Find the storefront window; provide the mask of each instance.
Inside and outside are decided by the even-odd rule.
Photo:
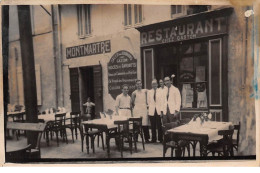
[[[184,109],[195,108],[199,108],[203,109],[208,107],[207,94],[207,87],[208,83],[207,78],[207,43],[205,42],[201,42],[199,43],[180,45],[180,56],[179,73],[180,71],[179,80],[179,85],[182,97],[182,108]]]

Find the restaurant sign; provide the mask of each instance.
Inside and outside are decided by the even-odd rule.
[[[151,45],[167,43],[181,41],[193,39],[214,35],[227,33],[227,18],[225,17],[214,17],[202,20],[201,19],[193,21],[187,22],[179,22],[177,23],[173,21],[164,25],[159,25],[159,24],[144,31],[141,31],[140,37],[141,41],[141,46],[149,46]]]
[[[110,60],[108,64],[108,91],[111,96],[115,99],[121,92],[122,94],[122,85],[126,83],[129,87],[129,94],[131,94],[135,89],[135,82],[137,78],[137,61],[133,56],[132,54],[127,51],[123,50],[121,50],[114,54]]]
[[[87,56],[98,54],[107,53],[111,52],[111,47],[110,40],[105,40],[107,41],[104,41],[92,43],[70,47],[66,48],[66,57],[67,59],[74,58],[78,57]]]

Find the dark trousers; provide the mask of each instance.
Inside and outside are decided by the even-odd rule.
[[[144,135],[145,141],[148,141],[150,138],[149,130],[149,126],[142,126],[143,131]]]
[[[162,118],[163,124],[174,122],[178,121],[179,120],[178,116],[179,118],[178,114],[174,115],[176,114],[171,114],[168,105],[167,107],[167,111],[166,115],[163,115]]]
[[[158,140],[161,141],[162,141],[162,128],[161,119],[159,115],[158,115],[156,111],[155,112],[154,116],[149,116],[150,121],[151,125],[152,135],[152,142],[156,142],[157,138],[156,133],[156,130],[158,135]]]

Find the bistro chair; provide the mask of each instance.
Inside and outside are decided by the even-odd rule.
[[[142,140],[143,150],[145,150],[144,139],[143,131],[142,126],[142,117],[138,118],[129,118],[129,123],[130,127],[133,127],[129,129],[129,131],[134,142],[135,150],[136,152],[137,150],[137,146],[136,142],[137,144],[138,135],[140,135]]]
[[[239,147],[239,142],[240,128],[241,124],[239,121],[239,124],[235,125],[234,126],[234,131],[236,131],[236,139],[234,139],[232,140],[233,148],[233,150],[234,148],[237,152]]]
[[[180,125],[184,125],[190,122],[192,120],[189,118],[184,118],[186,119],[181,119],[180,121]]]
[[[66,140],[67,145],[68,143],[66,129],[65,119],[66,115],[66,113],[61,113],[63,114],[55,114],[55,120],[52,125],[50,130],[51,132],[55,132],[56,136],[57,144],[58,147],[59,145],[59,132],[60,134],[60,135],[63,139],[63,141]]]
[[[232,138],[234,131],[234,129],[230,129],[232,130],[220,130],[218,131],[218,135],[224,136],[223,137],[222,139],[217,141],[218,142],[208,144],[207,147],[208,153],[206,154],[212,153],[212,154],[214,157],[216,152],[218,155],[219,156],[233,156],[233,149]]]
[[[175,141],[170,133],[169,133],[166,131],[177,127],[180,125],[176,122],[170,122],[172,123],[167,123],[162,126],[163,134],[163,156],[164,158],[168,148],[171,148],[171,157],[173,157],[173,151],[176,150],[175,152],[182,152],[183,156],[185,156],[185,149],[186,147],[188,151],[188,155],[190,156],[190,152],[189,143],[185,141],[181,140],[179,141]]]
[[[74,144],[74,130],[75,132],[76,140],[78,135],[77,129],[79,129],[80,132],[80,121],[81,123],[80,116],[80,112],[71,112],[70,114],[70,118],[66,118],[65,121],[66,127],[64,128],[67,128],[71,130],[72,138]]]
[[[20,112],[20,113],[12,115],[13,121],[13,122],[17,122],[24,123],[26,122],[25,117],[24,119],[25,112]],[[16,130],[18,131],[15,131],[17,140],[19,139],[21,132],[20,134],[20,130]],[[26,135],[26,131],[24,131],[24,135]]]
[[[28,160],[30,157],[30,152],[31,144],[30,144],[25,147],[21,149],[13,151],[7,152],[6,151],[5,155],[6,162],[20,162]]]
[[[84,139],[86,139],[86,147],[88,155],[89,153],[89,139],[90,137],[91,147],[94,154],[95,152],[95,147],[94,142],[97,135],[98,137],[98,148],[99,146],[99,137],[101,137],[102,143],[102,147],[104,151],[104,148],[105,150],[104,145],[103,130],[99,129],[93,129],[91,125],[92,124],[86,124],[82,125],[82,123],[80,128],[81,138],[81,145],[82,151],[83,153],[84,143]]]
[[[129,130],[129,120],[117,120],[119,121],[115,121],[114,124],[117,125],[117,133],[114,134],[117,134],[113,137],[117,138],[119,148],[121,153],[121,157],[123,157],[124,138],[127,138],[129,143],[130,151],[131,155],[132,153],[132,135]]]

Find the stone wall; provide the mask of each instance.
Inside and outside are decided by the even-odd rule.
[[[251,38],[252,30],[252,17],[247,19],[249,19],[248,25],[249,27],[247,36],[248,38],[247,44],[247,48],[245,48],[246,44],[246,29],[245,18],[244,14],[245,10],[244,8],[235,8],[233,14],[231,15],[229,20],[230,24],[229,28],[228,55],[228,91],[229,120],[235,124],[237,124],[240,120],[241,126],[239,148],[239,154],[244,155],[256,155],[256,128],[255,105],[255,98],[251,96],[253,89],[252,85],[254,68],[253,63],[253,58],[251,53],[252,43],[251,45],[252,36]]]

